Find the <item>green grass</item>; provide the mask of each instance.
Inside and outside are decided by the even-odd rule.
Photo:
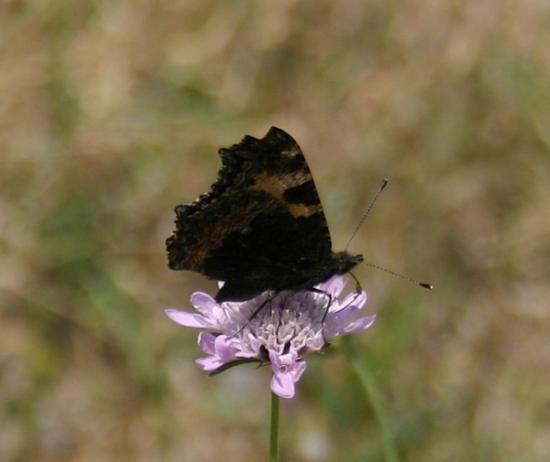
[[[0,159],[0,321],[0,459],[17,461],[176,460],[266,460],[268,444],[269,371],[247,365],[209,379],[192,364],[199,354],[194,332],[176,327],[163,316],[164,306],[186,307],[192,290],[215,290],[213,285],[200,276],[166,269],[163,240],[172,232],[173,206],[193,200],[213,182],[219,165],[216,149],[237,142],[244,134],[263,135],[272,124],[287,130],[300,141],[316,180],[337,250],[341,248],[383,176],[391,183],[351,247],[372,262],[435,283],[432,294],[364,267],[356,273],[369,295],[368,310],[379,314],[374,328],[311,362],[300,386],[299,399],[281,405],[281,452],[285,460],[542,462],[550,459],[549,422],[542,411],[549,406],[548,240],[550,63],[550,11],[540,2],[427,3],[409,2],[232,2],[212,1],[8,2],[0,23]]]

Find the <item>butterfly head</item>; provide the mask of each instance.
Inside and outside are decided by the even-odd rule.
[[[347,252],[343,251],[344,252],[338,252],[333,255],[335,266],[336,274],[344,274],[350,271],[357,265],[363,261],[363,256],[360,254],[356,255],[352,255]]]

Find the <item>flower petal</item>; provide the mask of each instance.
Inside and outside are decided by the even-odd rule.
[[[360,309],[365,304],[367,300],[367,293],[363,291],[359,293],[355,292],[350,293],[342,300],[337,303],[333,304],[334,309],[330,311],[334,312],[338,312],[349,307],[350,305]]]
[[[211,355],[215,355],[216,351],[215,346],[216,336],[208,332],[201,332],[198,337],[197,342],[199,346],[200,346],[204,353]]]
[[[356,313],[360,309],[354,306],[350,306],[344,309],[333,313],[329,313],[325,321],[324,330],[325,334],[330,337],[338,335],[343,328],[350,323],[357,319]]]
[[[217,306],[215,299],[208,294],[198,291],[192,294],[190,300],[195,309],[203,315],[210,318],[213,314],[214,310]]]
[[[292,398],[295,394],[295,384],[301,377],[306,368],[306,363],[302,361],[298,361],[299,356],[295,350],[283,355],[278,355],[275,351],[270,351],[269,354],[273,372],[273,376],[271,382],[271,388],[274,393],[284,398]]]
[[[294,381],[290,373],[286,372],[278,371],[276,373],[275,371],[271,380],[271,390],[280,397],[289,399],[294,397],[295,393],[295,388]]]
[[[200,328],[214,328],[218,326],[211,325],[213,324],[202,315],[174,309],[165,309],[165,313],[170,319],[176,323],[187,327]]]
[[[198,342],[203,351],[208,354],[208,356],[197,359],[196,364],[202,369],[206,371],[212,371],[218,368],[224,364],[237,358],[236,354],[239,350],[233,346],[228,338],[224,335],[220,335],[216,336],[207,332],[201,332],[198,338]]]
[[[220,335],[215,338],[215,343],[214,341],[216,355],[225,362],[227,362],[236,358],[236,354],[238,350],[228,338],[226,335]]]
[[[339,296],[347,282],[347,278],[345,276],[337,275],[318,285],[317,284],[317,288],[325,292],[327,292],[331,295],[333,299]]]
[[[325,344],[325,340],[322,335],[316,335],[307,341],[306,345],[309,352],[317,351],[321,350],[324,346]]]
[[[351,305],[335,312],[329,312],[325,321],[325,330],[333,330],[337,330],[341,328],[341,326],[353,321],[357,319],[357,313],[361,308]]]
[[[203,371],[209,372],[217,369],[222,366],[225,362],[219,358],[215,356],[208,356],[196,359],[195,362]]]
[[[348,325],[343,329],[342,334],[349,334],[354,333],[361,330],[365,330],[372,326],[376,318],[376,314],[368,316],[359,319],[353,322]]]
[[[325,332],[328,338],[331,338],[342,335],[346,335],[369,328],[375,321],[377,315],[371,315],[357,319],[350,319],[350,317],[344,317],[334,320],[326,325]]]

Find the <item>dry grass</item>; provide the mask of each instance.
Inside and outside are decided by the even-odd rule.
[[[198,355],[193,332],[179,329],[162,315],[163,306],[186,305],[192,289],[213,287],[200,276],[171,272],[165,267],[164,240],[172,229],[172,206],[188,201],[208,188],[218,169],[217,148],[236,142],[246,133],[261,136],[274,124],[297,137],[315,174],[337,249],[342,246],[381,177],[388,176],[393,183],[352,246],[374,262],[433,280],[438,289],[430,294],[363,267],[358,274],[370,296],[370,310],[381,315],[375,328],[355,341],[382,393],[401,461],[550,461],[550,285],[550,217],[548,199],[550,192],[550,10],[546,1],[490,0],[483,2],[301,1],[247,2],[151,0],[107,2],[7,0],[0,5],[0,251],[1,336],[0,341],[0,459],[14,461],[158,461],[263,460],[267,449],[268,373],[243,367],[211,380],[194,368],[191,359]],[[346,358],[336,354],[312,362],[295,400],[283,412],[284,461],[382,461],[379,427]]]

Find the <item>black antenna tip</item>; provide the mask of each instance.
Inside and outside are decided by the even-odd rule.
[[[388,179],[386,178],[384,178],[381,183],[379,189],[380,192],[386,187],[388,183]]]
[[[432,285],[428,283],[424,283],[420,282],[419,285],[420,286],[429,290],[432,290],[433,289],[433,285]]]

